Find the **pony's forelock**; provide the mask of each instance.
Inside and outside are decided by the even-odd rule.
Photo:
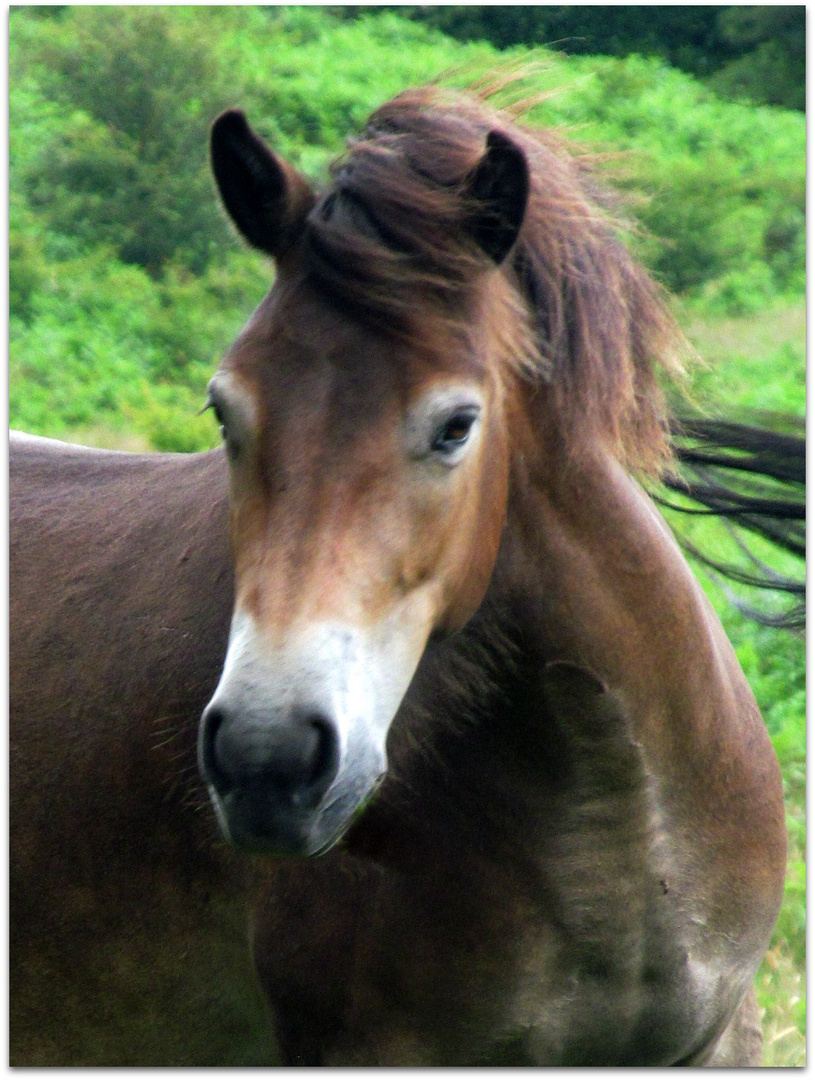
[[[504,357],[546,384],[568,448],[599,436],[627,466],[648,471],[659,468],[668,452],[665,411],[656,373],[659,367],[676,374],[684,342],[667,307],[662,291],[632,256],[620,237],[622,226],[609,210],[614,199],[563,139],[550,131],[527,128],[477,98],[429,87],[402,93],[372,115],[366,128],[333,168],[333,181],[309,216],[305,233],[307,272],[327,293],[366,320],[396,335],[428,334],[436,324],[471,333],[475,298],[486,289],[494,294],[492,320],[510,324],[492,327]],[[464,182],[484,152],[487,133],[497,128],[524,150],[530,169],[530,200],[519,239],[498,275],[467,229],[473,212]]]

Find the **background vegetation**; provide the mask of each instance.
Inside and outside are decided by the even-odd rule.
[[[628,56],[632,53],[658,57],[704,79],[724,97],[805,109],[805,5],[776,6],[626,5],[613,6],[559,5],[415,6],[408,5],[389,9],[465,41],[488,41],[502,49],[512,45],[547,46],[567,54]],[[345,18],[356,18],[365,11],[365,7],[340,7],[330,9]]]
[[[239,245],[219,212],[207,164],[207,129],[219,110],[238,103],[275,147],[315,181],[374,107],[408,85],[434,78],[465,86],[500,64],[536,61],[519,79],[523,93],[546,92],[530,119],[563,128],[582,146],[594,150],[644,228],[631,241],[652,270],[677,296],[677,315],[703,359],[689,390],[694,406],[729,418],[748,408],[804,415],[804,116],[792,109],[752,104],[761,94],[738,81],[739,62],[759,52],[771,68],[780,48],[789,69],[773,66],[784,93],[765,80],[764,100],[796,106],[804,87],[793,62],[804,43],[796,9],[635,9],[696,15],[696,36],[661,32],[661,56],[621,55],[630,51],[651,52],[642,18],[627,8],[479,8],[370,9],[211,7],[69,7],[12,9],[10,20],[10,417],[12,425],[36,433],[118,447],[186,451],[214,446],[219,436],[211,416],[197,416],[212,368],[269,285],[271,268]],[[759,983],[769,1064],[804,1063],[804,648],[801,638],[758,627],[742,617],[716,582],[703,577],[758,697],[784,770],[791,846],[788,895]],[[564,55],[528,46],[579,32],[562,21],[580,10],[585,47],[620,55]],[[710,523],[695,525],[694,540],[714,553],[732,542]],[[596,12],[615,12],[604,38]],[[520,32],[532,12],[549,21]],[[707,85],[667,61],[704,74]],[[477,13],[495,25],[473,26]]]

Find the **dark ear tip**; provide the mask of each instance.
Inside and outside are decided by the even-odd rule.
[[[523,149],[515,142],[501,131],[497,129],[491,129],[487,135],[486,144],[487,153],[491,155],[500,155],[513,158],[518,162],[526,166],[526,155]]]
[[[242,109],[232,108],[221,113],[212,124],[211,133],[211,139],[214,140],[225,135],[238,134],[244,134],[250,130],[246,116]]]
[[[465,189],[472,205],[470,231],[477,244],[496,264],[500,264],[508,254],[518,237],[524,219],[529,193],[529,171],[526,154],[521,146],[498,129],[491,129],[486,136],[486,151],[465,181]]]
[[[510,148],[517,149],[514,142],[499,129],[491,129],[488,133],[486,139],[487,149],[491,150],[498,148]]]

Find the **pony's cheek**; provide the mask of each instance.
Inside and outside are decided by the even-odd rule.
[[[461,503],[467,510],[467,515],[450,523],[451,534],[446,545],[451,562],[444,585],[443,607],[435,628],[444,631],[454,631],[464,626],[480,607],[491,583],[506,521],[506,508],[508,485],[508,469],[506,457],[497,446],[488,467],[482,468],[479,482]]]

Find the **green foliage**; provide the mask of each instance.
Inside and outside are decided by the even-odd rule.
[[[142,268],[118,263],[107,248],[98,248],[91,254],[64,261],[52,269],[31,301],[32,314],[28,321],[14,317],[10,323],[9,406],[13,424],[34,433],[62,435],[71,428],[92,426],[104,417],[145,435],[157,449],[195,450],[214,445],[218,437],[211,419],[194,415],[204,402],[206,384],[223,351],[268,287],[268,273],[257,258],[237,252],[199,278],[174,267],[157,283]]]
[[[406,87],[427,82],[451,67],[470,69],[480,74],[495,63],[495,52],[487,46],[460,46],[420,26],[408,23],[391,13],[377,14],[356,23],[340,22],[316,7],[264,7],[257,32],[248,36],[243,25],[224,32],[221,42],[230,65],[246,72],[246,109],[260,131],[282,155],[317,182],[325,178],[329,161],[342,150],[346,138],[358,132],[373,109]]]
[[[733,56],[734,46],[719,32],[718,19],[721,8],[624,5],[591,7],[550,5],[411,6],[401,9],[407,17],[432,26],[461,41],[486,40],[502,50],[515,45],[534,46],[553,46],[569,55],[598,54],[619,56],[634,53],[658,56],[698,74]],[[347,17],[356,17],[365,8],[355,7],[347,10]]]
[[[462,85],[495,66],[499,56],[487,45],[462,46],[392,13],[369,13],[352,22],[338,21],[319,8],[67,8],[58,18],[40,19],[18,9],[11,21],[12,213],[12,291],[23,317],[37,281],[38,250],[57,262],[107,244],[121,261],[142,265],[156,279],[174,262],[196,273],[223,259],[231,241],[215,202],[206,162],[207,127],[222,106],[239,102],[275,148],[314,179],[323,178],[329,161],[377,104],[400,89],[448,71],[447,79]],[[540,54],[544,62],[528,89],[557,91],[533,115],[538,122],[570,125],[586,143],[630,151],[618,178],[635,198],[635,213],[656,239],[640,245],[641,254],[670,289],[698,294],[714,311],[737,313],[755,310],[780,292],[801,291],[804,277],[804,123],[798,115],[725,104],[692,79],[651,59],[564,59]]]
[[[737,49],[746,51],[723,66],[711,79],[711,84],[717,92],[731,98],[746,98],[801,110],[805,109],[806,64],[805,5],[786,6],[750,5],[722,9],[718,22],[720,37]]]
[[[804,417],[806,399],[805,304],[800,300],[794,303],[775,303],[747,316],[721,318],[706,306],[695,302],[684,305],[682,321],[687,335],[704,361],[694,368],[688,389],[696,409],[708,415],[732,415],[735,408],[760,416],[761,412]],[[681,404],[677,398],[677,411],[681,411]]]
[[[211,195],[206,152],[208,128],[213,116],[230,102],[232,89],[199,20],[181,19],[170,7],[86,7],[71,8],[63,18],[36,22],[18,48],[12,47],[11,82],[33,59],[43,97],[60,105],[61,122],[31,161],[25,177],[29,203],[41,212],[47,227],[76,238],[82,247],[110,244],[123,262],[140,264],[156,276],[167,261],[179,254],[193,270],[202,270],[226,234]],[[15,30],[23,15],[16,14]]]
[[[656,61],[634,56],[624,59],[575,59],[548,76],[553,85],[568,72],[571,81],[533,114],[544,123],[570,124],[585,142],[629,152],[614,163],[618,184],[637,199],[632,205],[639,220],[653,237],[639,246],[641,254],[670,290],[705,298],[714,312],[736,314],[751,312],[780,293],[803,293],[805,269],[805,192],[804,119],[797,114],[722,102],[696,81]]]
[[[410,5],[395,9],[405,16],[436,28],[462,41],[489,41],[501,50],[515,45],[550,46],[568,54],[625,56],[634,53],[657,57],[698,76],[712,76],[710,82],[722,95],[804,110],[805,104],[805,10],[804,5],[727,7],[690,5],[547,6],[527,5],[469,6]],[[347,18],[356,18],[367,9],[355,6],[336,9]]]

